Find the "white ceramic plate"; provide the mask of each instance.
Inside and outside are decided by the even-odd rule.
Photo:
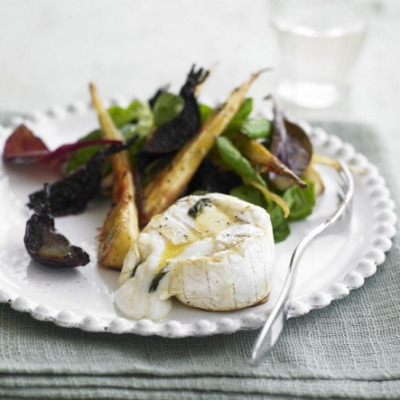
[[[291,224],[292,234],[286,241],[277,245],[277,263],[272,275],[270,300],[266,304],[234,312],[210,312],[188,308],[176,302],[168,318],[160,322],[146,320],[134,321],[126,319],[115,310],[113,303],[113,294],[117,287],[118,272],[98,267],[96,260],[96,234],[106,215],[109,205],[107,200],[96,201],[84,214],[56,219],[56,227],[75,244],[85,249],[90,255],[92,261],[88,266],[67,270],[53,270],[33,262],[26,253],[23,243],[25,223],[29,214],[25,205],[28,194],[42,187],[42,183],[55,178],[48,172],[25,166],[11,168],[0,164],[0,194],[1,198],[0,217],[0,302],[8,302],[16,310],[30,313],[36,319],[50,321],[65,327],[77,327],[88,331],[120,333],[129,332],[144,335],[154,334],[169,337],[199,336],[220,333],[231,333],[241,329],[254,329],[260,327],[265,320],[278,294],[293,250],[302,237],[334,210],[337,204],[337,177],[334,171],[326,167],[320,168],[326,187],[324,195],[319,198],[313,214],[307,220]],[[302,315],[313,309],[327,306],[331,301],[348,295],[350,290],[361,286],[365,278],[374,274],[377,266],[385,260],[385,253],[392,245],[391,238],[395,233],[396,216],[393,202],[384,180],[375,167],[363,155],[356,153],[353,147],[334,136],[330,136],[320,129],[313,129],[305,125],[317,153],[343,159],[351,165],[365,169],[364,175],[355,175],[355,196],[351,215],[335,229],[313,243],[304,258],[298,274],[290,311],[291,318]],[[27,119],[14,121],[15,125],[23,121],[52,148],[63,143],[71,142],[98,126],[94,113],[88,105],[81,103],[74,103],[65,108],[55,107],[43,113],[36,113]],[[5,139],[12,130],[0,127],[0,145],[2,150]]]

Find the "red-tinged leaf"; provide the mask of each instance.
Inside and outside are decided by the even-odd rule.
[[[3,154],[3,160],[6,162],[24,164],[43,162],[57,161],[56,165],[58,166],[67,160],[72,152],[84,147],[95,145],[105,145],[120,144],[123,142],[116,140],[100,139],[84,141],[78,141],[74,143],[62,145],[53,151],[50,151],[44,142],[29,129],[24,125],[19,125],[6,141]]]
[[[80,149],[86,147],[94,145],[117,145],[122,144],[122,141],[117,140],[101,139],[97,139],[95,140],[80,141],[70,144],[66,144],[59,147],[53,151],[46,155],[42,157],[39,161],[48,161],[58,159],[62,162],[66,161],[69,157],[70,153]]]
[[[5,143],[3,155],[3,160],[7,162],[26,162],[27,159],[35,159],[48,155],[50,151],[44,142],[38,137],[33,134],[33,132],[24,125],[19,125],[9,137]]]
[[[309,164],[313,153],[313,146],[308,136],[304,130],[299,124],[289,121],[273,99],[273,113],[274,113],[272,142],[270,147],[270,151],[291,170],[298,176],[302,176]]]

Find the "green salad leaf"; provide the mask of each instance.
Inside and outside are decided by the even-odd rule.
[[[65,168],[65,172],[68,174],[72,172],[88,162],[92,157],[95,153],[101,149],[101,145],[93,145],[76,150],[70,157],[66,163]],[[94,130],[79,140],[80,141],[96,140],[102,138],[100,130]],[[110,168],[110,164],[106,161],[103,172],[104,174]]]
[[[284,200],[286,201],[290,209],[290,214],[288,218],[285,218],[281,207],[277,204],[272,202],[268,202],[260,191],[253,187],[248,185],[243,185],[235,188],[230,191],[230,195],[237,197],[248,202],[259,206],[263,208],[269,213],[273,230],[275,244],[278,243],[286,239],[290,234],[290,228],[288,222],[303,219],[310,215],[315,204],[314,184],[310,181],[307,181],[308,185],[307,189],[302,189],[295,185],[286,190],[283,195]]]
[[[290,233],[290,228],[281,207],[277,204],[271,201],[267,201],[264,195],[255,187],[248,185],[242,185],[231,190],[230,194],[241,199],[264,208],[270,215],[272,225],[274,234],[274,239],[276,243],[282,241],[288,237]],[[243,178],[247,178],[257,182],[264,186],[267,186],[265,182],[249,162],[232,143],[227,137],[218,137],[216,145],[222,160],[226,165],[236,173]],[[300,205],[294,193],[288,195],[293,199],[292,204],[294,208],[298,207],[300,210]]]
[[[269,139],[272,134],[272,125],[270,121],[264,118],[249,118],[244,120],[240,127],[240,131],[247,136],[252,139]]]
[[[267,211],[269,214],[271,219],[271,223],[273,228],[274,240],[276,244],[286,239],[290,234],[290,228],[288,223],[288,219],[284,217],[284,214],[282,209],[278,204],[270,202],[272,203],[267,207]]]
[[[314,184],[311,180],[307,180],[308,187],[304,189],[299,188],[296,184],[286,190],[283,195],[284,199],[288,205],[290,210],[289,220],[293,221],[303,219],[312,213],[313,208],[315,204],[315,197]]]
[[[203,125],[209,118],[213,112],[214,110],[213,108],[205,104],[199,104],[199,108],[201,124]]]
[[[265,182],[257,172],[251,164],[240,152],[227,137],[221,136],[216,141],[216,147],[218,150],[220,156],[225,165],[235,172],[238,175],[243,178],[247,178],[257,182],[264,186],[266,186]]]
[[[249,118],[253,105],[253,101],[251,98],[247,98],[226,128],[223,134],[228,134],[234,132],[241,132],[252,139],[266,139],[270,140],[272,136],[272,124],[268,119],[259,117],[260,118]],[[201,123],[204,124],[211,115],[214,110],[213,108],[205,104],[200,104],[199,107],[201,119]]]
[[[129,153],[131,164],[134,166],[136,162],[136,157],[140,149],[146,141],[148,134],[152,128],[154,123],[153,114],[150,107],[148,103],[141,103],[140,108],[138,108],[138,117],[135,123],[128,124],[122,127],[120,130],[125,139],[125,140],[129,140],[136,136],[137,136],[137,140],[129,149]]]
[[[275,203],[269,203],[261,192],[252,186],[248,185],[243,185],[235,188],[230,191],[230,195],[234,196],[248,202],[261,207],[265,209],[269,213],[271,220],[271,222],[273,229],[274,238],[275,244],[284,240],[289,236],[290,232],[290,228],[287,220],[284,216],[283,212],[280,206]]]
[[[266,209],[268,205],[265,198],[261,192],[252,186],[248,185],[242,185],[232,189],[229,194],[240,199],[261,207]]]
[[[129,148],[131,163],[135,160],[137,153],[145,141],[148,133],[153,125],[153,118],[151,110],[148,104],[135,99],[126,109],[118,106],[112,106],[108,111],[113,120],[114,124],[118,127],[126,140],[130,139],[137,135],[139,139]],[[91,157],[101,148],[99,145],[93,145],[75,151],[68,160],[65,166],[65,171],[69,174],[84,164],[88,162]],[[82,137],[79,141],[102,139],[101,130],[97,129]],[[106,162],[103,172],[105,174],[110,171],[110,164]],[[122,126],[119,124],[125,122]]]
[[[245,100],[235,115],[231,120],[224,132],[226,134],[228,134],[232,132],[236,132],[241,130],[241,127],[243,123],[250,114],[252,110],[253,105],[253,101],[252,98],[246,98]]]
[[[112,106],[108,108],[108,112],[117,128],[120,128],[126,124],[138,121],[142,117],[143,109],[143,103],[138,100],[134,100],[125,108],[118,106]]]
[[[181,96],[168,92],[162,92],[157,98],[154,105],[153,109],[154,123],[157,127],[168,122],[180,114],[184,106],[184,100]]]
[[[245,100],[235,115],[230,122],[228,126],[228,130],[236,125],[240,126],[245,119],[249,116],[252,110],[253,106],[253,99],[251,98],[246,98]]]

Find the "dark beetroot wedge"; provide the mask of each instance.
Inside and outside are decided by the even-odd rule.
[[[31,218],[27,221],[24,242],[26,248],[30,256],[38,263],[54,268],[69,268],[87,265],[90,261],[89,255],[79,247],[71,245],[69,241],[61,234],[56,231],[54,224],[54,219],[48,216],[43,215],[33,214]]]
[[[196,71],[194,65],[189,73],[186,81],[180,91],[180,95],[184,101],[184,107],[179,115],[156,129],[142,149],[143,152],[158,153],[167,153],[177,151],[186,143],[196,135],[201,125],[200,114],[198,104],[194,92],[196,87],[206,79],[209,72],[201,68]]]
[[[43,189],[29,195],[28,207],[37,213],[43,215],[49,215],[55,217],[66,215],[77,214],[85,210],[89,201],[93,199],[99,192],[103,176],[102,169],[107,156],[125,150],[137,140],[137,138],[133,138],[125,144],[119,142],[110,146],[109,148],[98,151],[86,164],[70,175],[59,181],[50,184],[46,183]]]
[[[93,199],[99,191],[102,178],[102,174],[101,169],[104,163],[105,159],[104,153],[98,152],[88,163],[72,174],[61,180],[50,184],[46,183],[43,189],[29,195],[28,207],[37,213],[43,215],[60,216],[80,213],[85,209],[89,201]]]

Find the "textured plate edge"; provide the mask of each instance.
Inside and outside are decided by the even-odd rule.
[[[375,203],[377,213],[374,217],[372,247],[368,249],[352,270],[347,273],[341,280],[331,283],[325,290],[316,292],[302,298],[295,300],[290,304],[288,318],[298,317],[306,314],[313,310],[328,306],[332,301],[341,299],[349,295],[350,291],[361,287],[364,283],[365,279],[372,276],[376,273],[377,267],[385,261],[387,252],[392,248],[393,244],[392,238],[395,236],[397,219],[395,203],[387,186],[386,181],[376,166],[369,161],[363,154],[357,152],[354,147],[337,136],[328,134],[323,128],[313,127],[305,121],[297,121],[305,129],[313,144],[318,143],[318,146],[324,146],[331,151],[335,151],[336,157],[357,168],[366,169],[363,178],[369,184],[369,196]]]
[[[397,218],[394,201],[383,177],[378,170],[363,154],[356,152],[353,146],[317,127],[312,127],[307,122],[294,120],[304,128],[314,145],[324,146],[331,151],[335,151],[337,157],[350,164],[366,170],[364,177],[369,183],[371,197],[375,200],[379,213],[374,218],[375,224],[373,228],[374,236],[372,248],[367,251],[364,256],[343,279],[330,285],[326,289],[293,301],[290,305],[288,318],[298,317],[307,314],[312,310],[328,306],[331,302],[345,297],[353,290],[362,286],[366,278],[375,275],[377,266],[383,263],[386,257],[385,253],[389,251],[393,243],[391,239],[395,235]],[[14,296],[6,290],[0,287],[0,302],[9,303],[14,310],[28,313],[34,318],[41,321],[50,321],[61,327],[70,328],[77,328],[91,332],[106,332],[118,334],[131,333],[142,335],[155,335],[171,338],[180,338],[194,336],[207,336],[217,334],[227,334],[236,332],[240,330],[250,330],[260,328],[267,316],[259,313],[248,313],[239,319],[225,317],[216,322],[203,319],[189,324],[184,324],[175,320],[164,322],[155,322],[148,320],[133,321],[119,317],[110,320],[89,315],[82,317],[68,311],[59,311],[48,305],[36,303],[22,296]],[[79,114],[83,114],[91,110],[91,104],[79,101],[74,101],[64,106],[54,106],[44,111],[37,111],[24,117],[14,117],[11,121],[11,129],[22,123],[40,123],[47,119],[55,121]],[[119,96],[107,102],[106,106],[114,104],[127,104],[128,100]],[[10,129],[2,126],[6,130]]]

